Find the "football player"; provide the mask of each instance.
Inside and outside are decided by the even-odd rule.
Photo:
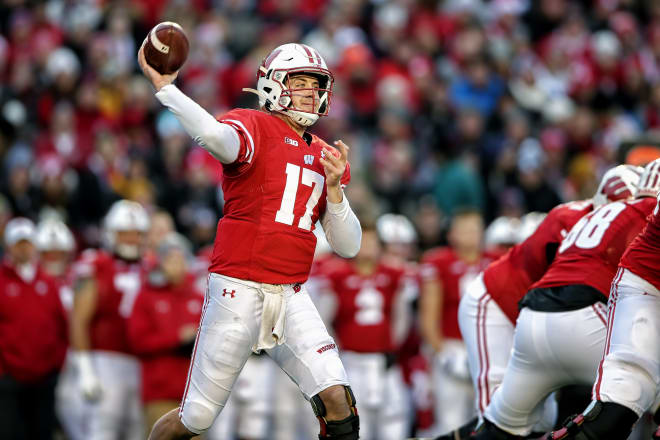
[[[458,427],[474,417],[474,393],[470,380],[467,350],[460,333],[458,321],[458,310],[459,302],[469,284],[493,259],[483,251],[483,240],[484,226],[481,214],[474,210],[463,210],[457,212],[452,218],[447,237],[450,246],[429,250],[422,258],[421,276],[423,281],[420,305],[422,336],[433,351],[433,380],[436,403],[435,414],[436,421],[435,432],[442,433]]]
[[[609,301],[608,328],[603,357],[598,367],[593,390],[593,402],[583,413],[567,423],[564,428],[549,435],[549,439],[595,440],[604,438],[619,440],[628,438],[635,422],[646,410],[655,409],[655,422],[660,424],[657,402],[660,382],[660,354],[658,350],[660,337],[660,252],[660,194],[658,194],[656,204],[645,228],[628,247],[622,258],[612,283]],[[652,197],[658,188],[648,184],[651,179],[659,179],[660,160],[655,160],[640,181],[640,193]],[[652,438],[660,438],[659,428]]]
[[[396,440],[405,438],[409,430],[409,416],[406,403],[407,394],[400,369],[396,363],[396,351],[406,333],[404,328],[397,324],[409,314],[405,300],[408,284],[404,265],[391,265],[382,257],[382,246],[375,228],[363,227],[362,248],[353,260],[335,260],[333,265],[327,269],[326,275],[328,282],[326,286],[329,290],[325,295],[332,295],[335,300],[334,314],[331,320],[337,341],[342,351],[341,357],[357,398],[360,402],[361,428],[360,438],[368,440]]]
[[[172,84],[177,74],[161,75],[147,64],[142,47],[137,57],[141,68],[157,90],[156,97],[176,115],[190,136],[223,164],[222,187],[225,199],[224,215],[218,224],[204,309],[185,393],[179,410],[167,414],[154,426],[150,438],[155,440],[191,437],[207,430],[224,406],[235,381],[251,353],[265,350],[296,383],[312,405],[320,424],[320,438],[358,439],[359,421],[354,397],[336,347],[303,285],[309,274],[315,248],[314,224],[319,219],[333,251],[344,257],[354,257],[360,246],[361,228],[341,188],[351,178],[347,163],[348,147],[340,140],[332,147],[306,130],[330,109],[334,78],[321,55],[311,46],[291,43],[276,47],[258,67],[256,93],[259,99],[260,110],[234,109],[217,120]]]
[[[464,340],[468,349],[468,360],[476,398],[476,406],[480,419],[494,392],[500,385],[510,357],[515,324],[519,312],[518,303],[532,284],[540,279],[551,263],[561,240],[577,221],[596,207],[612,201],[631,198],[643,169],[626,165],[621,165],[606,172],[593,199],[565,203],[554,208],[546,217],[533,212],[524,216],[519,230],[521,243],[515,246],[506,254],[488,266],[468,288],[467,293],[461,300],[459,308],[459,322]],[[544,432],[554,425],[556,411],[551,400],[542,419],[546,424],[534,428],[539,432]],[[449,434],[466,438],[474,427],[474,423],[461,428],[460,433]]]
[[[72,359],[75,364],[79,389],[88,403],[85,439],[116,438],[123,434],[126,439],[143,438],[140,397],[140,366],[131,349],[127,337],[126,320],[130,315],[135,299],[141,288],[143,272],[140,258],[143,253],[145,235],[149,226],[148,214],[139,203],[126,200],[121,200],[112,205],[104,220],[103,232],[107,250],[85,250],[74,268],[75,275],[74,302],[71,317],[71,338]]]
[[[660,167],[654,162],[646,167],[639,181],[633,200],[622,200],[602,205],[579,220],[571,229],[559,246],[554,260],[541,279],[532,285],[519,304],[521,308],[514,336],[513,351],[501,385],[484,413],[486,428],[474,437],[480,439],[516,438],[530,434],[534,425],[540,420],[544,400],[548,394],[563,386],[578,384],[587,385],[591,383],[605,345],[607,326],[607,313],[605,306],[620,258],[627,246],[646,224],[646,218],[655,208],[655,195],[660,187]],[[623,193],[627,192],[624,186],[616,185],[621,187]]]

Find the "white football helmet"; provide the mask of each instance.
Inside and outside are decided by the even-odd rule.
[[[112,205],[104,220],[104,235],[105,245],[116,254],[125,259],[134,260],[140,257],[140,247],[132,244],[122,243],[117,243],[117,232],[122,231],[138,231],[146,234],[149,227],[149,217],[147,212],[139,203],[128,200],[119,200]]]
[[[75,245],[75,241],[73,235],[64,222],[54,219],[48,219],[42,221],[37,225],[35,243],[40,252],[56,251],[73,252]]]
[[[302,126],[310,126],[316,122],[320,116],[324,116],[328,114],[334,81],[334,77],[328,69],[325,61],[315,49],[304,44],[290,43],[279,46],[275,49],[262,61],[257,73],[257,90],[251,89],[243,89],[257,94],[259,98],[259,105],[267,110],[281,113],[288,116]],[[293,106],[291,98],[294,92],[299,92],[309,90],[314,91],[314,112],[303,111]],[[292,89],[288,87],[288,79],[295,74],[308,74],[318,78],[319,87],[311,89]]]
[[[660,159],[656,159],[645,166],[642,174],[639,180],[635,194],[635,198],[646,197],[653,197],[655,198],[660,190]]]
[[[376,226],[377,233],[382,242],[386,244],[411,244],[417,240],[417,234],[413,225],[409,219],[402,215],[388,213],[381,216],[377,219]]]
[[[604,174],[595,195],[592,198],[594,208],[617,200],[625,200],[631,198],[635,195],[640,176],[644,170],[643,168],[631,165],[623,164],[610,169]]]
[[[490,247],[500,245],[513,245],[519,242],[519,236],[518,231],[521,226],[521,220],[515,217],[501,216],[491,222],[484,233],[486,247]]]
[[[518,243],[522,242],[534,233],[538,227],[540,225],[547,215],[546,213],[536,212],[531,212],[524,215],[520,220],[520,227],[517,232],[518,234]]]

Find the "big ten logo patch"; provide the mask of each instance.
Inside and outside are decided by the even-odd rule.
[[[296,140],[294,140],[288,137],[285,137],[284,140],[285,143],[290,145],[298,147],[299,145],[298,141]]]

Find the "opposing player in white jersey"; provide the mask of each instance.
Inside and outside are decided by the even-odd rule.
[[[500,387],[484,413],[485,427],[475,438],[482,439],[516,438],[529,435],[541,416],[544,399],[552,392],[566,385],[587,385],[591,383],[605,344],[607,326],[605,302],[620,259],[627,246],[643,228],[647,217],[655,206],[655,199],[648,197],[649,192],[660,188],[660,172],[651,164],[645,168],[632,200],[618,201],[603,205],[581,218],[571,229],[559,246],[555,259],[541,279],[532,285],[520,304],[521,309],[514,336],[513,352]],[[645,183],[650,174],[652,187]]]
[[[648,219],[648,224],[629,246],[620,261],[618,271],[612,283],[608,309],[608,330],[603,358],[599,364],[593,390],[593,402],[583,413],[566,424],[564,428],[549,435],[547,439],[558,440],[562,439],[589,440],[605,439],[622,440],[628,438],[634,423],[646,410],[657,410],[651,406],[657,402],[660,391],[660,194],[658,194],[655,209]],[[640,190],[650,196],[658,190],[651,182],[642,181]],[[649,179],[659,179],[660,161],[654,161],[655,173],[649,173],[644,176]],[[660,430],[657,431],[653,438],[660,438]],[[656,423],[660,423],[656,412]]]
[[[140,365],[132,353],[127,336],[126,322],[141,287],[143,273],[141,261],[145,235],[149,225],[148,214],[140,204],[126,200],[121,200],[112,205],[104,220],[104,231],[107,250],[86,250],[75,264],[74,271],[75,282],[73,309],[71,315],[71,358],[75,364],[78,388],[87,402],[85,422],[85,438],[89,440],[123,438],[128,440],[144,438],[140,393]]]
[[[176,115],[190,136],[222,163],[222,187],[225,198],[224,214],[218,225],[211,262],[206,300],[191,364],[189,378],[180,409],[167,414],[156,423],[149,438],[155,440],[193,437],[206,431],[224,407],[235,381],[251,353],[265,351],[296,383],[312,405],[320,425],[319,438],[358,439],[359,421],[354,398],[336,347],[304,287],[312,263],[316,240],[312,230],[319,219],[334,252],[352,258],[359,250],[361,235],[360,225],[343,193],[343,187],[351,179],[347,160],[348,146],[337,140],[334,148],[306,130],[329,110],[334,79],[321,55],[313,48],[300,44],[286,44],[274,49],[258,67],[256,92],[261,110],[235,109],[216,119],[172,84],[177,74],[161,75],[147,64],[142,47],[137,55],[140,66],[157,90],[156,97]]]
[[[623,198],[632,197],[642,170],[624,164],[610,170],[604,175],[595,196],[589,200],[568,203],[557,206],[547,216],[536,213],[525,214],[518,230],[521,235],[517,238],[521,243],[513,247],[509,252],[493,263],[468,287],[468,294],[461,299],[459,310],[459,325],[468,350],[470,370],[475,392],[477,409],[480,419],[494,392],[500,385],[510,357],[516,320],[518,316],[518,302],[534,282],[541,278],[552,261],[557,248],[566,233],[582,217],[596,206]],[[554,426],[553,402],[549,400],[543,423],[534,429],[543,433]],[[475,425],[468,424],[444,438],[467,438]]]

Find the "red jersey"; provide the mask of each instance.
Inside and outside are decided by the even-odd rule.
[[[484,272],[483,277],[486,290],[511,321],[515,323],[519,312],[518,303],[529,289],[532,284],[540,279],[546,271],[552,260],[548,261],[548,249],[554,257],[554,252],[550,247],[554,245],[558,246],[567,233],[576,222],[593,209],[593,203],[589,200],[565,203],[553,208],[531,236],[521,243],[514,246],[503,256],[488,266]]]
[[[660,289],[660,195],[659,193],[655,208],[641,234],[637,236],[629,246],[623,256],[620,262],[620,266],[629,269],[629,270]]]
[[[315,250],[316,238],[312,231],[317,220],[324,214],[327,205],[324,168],[320,162],[323,147],[328,145],[315,135],[304,134],[309,144],[282,120],[266,112],[236,108],[218,120],[222,123],[230,125],[238,132],[241,144],[238,157],[234,163],[223,166],[222,187],[225,199],[224,216],[219,222],[209,271],[241,279],[278,284],[303,282],[307,279]],[[348,166],[341,181],[345,185],[351,177]]]
[[[393,339],[393,321],[395,301],[405,286],[405,273],[403,269],[379,264],[374,273],[368,276],[363,276],[359,274],[351,263],[337,259],[333,268],[328,270],[327,277],[330,289],[337,297],[337,308],[333,324],[336,336],[341,349],[365,353],[387,353],[392,352],[396,349]]]
[[[103,251],[90,249],[83,252],[80,259],[75,266],[76,278],[94,278],[96,282],[97,294],[95,313],[90,324],[90,331],[91,349],[114,351],[125,353],[131,353],[126,334],[126,320],[130,314],[136,297],[141,288],[142,280],[142,267],[140,263],[129,263],[113,256]]]
[[[428,251],[422,258],[422,264],[421,275],[423,280],[435,279],[442,285],[442,313],[440,329],[444,338],[462,339],[458,323],[458,310],[460,299],[469,283],[476,278],[481,271],[485,269],[493,259],[488,255],[482,254],[476,262],[468,263],[460,259],[451,248],[445,247]]]
[[[655,200],[651,198],[644,198],[631,201],[609,203],[598,208],[578,221],[573,227],[559,247],[555,260],[542,278],[529,289],[574,285],[587,285],[597,290],[605,296],[609,296],[610,286],[622,255],[628,245],[644,226],[647,217],[655,207]]]
[[[183,394],[187,378],[191,352],[183,347],[179,335],[182,328],[187,325],[199,323],[204,298],[197,290],[189,288],[194,285],[194,275],[189,275],[188,280],[178,286],[158,286],[148,283],[139,294],[127,324],[129,341],[133,350],[140,358],[142,373],[142,396],[144,402],[159,400],[180,400]]]
[[[57,283],[39,268],[33,280],[29,282],[24,281],[9,264],[5,263],[0,266],[0,339],[0,376],[8,374],[19,382],[34,382],[44,378],[48,374],[60,368],[64,360],[67,344],[67,327],[65,313],[59,298]]]

